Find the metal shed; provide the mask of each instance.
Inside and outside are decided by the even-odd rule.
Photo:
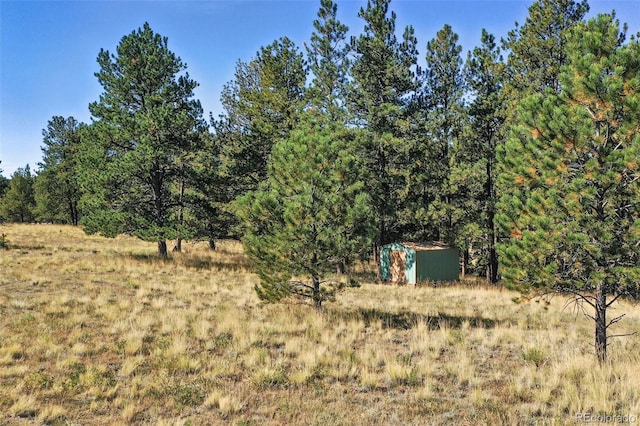
[[[420,282],[457,281],[459,277],[459,251],[440,242],[418,243],[407,243],[394,243],[383,246],[381,250],[380,263],[381,278],[392,283],[402,283],[415,284]]]

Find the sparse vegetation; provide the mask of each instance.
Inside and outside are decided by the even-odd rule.
[[[522,292],[521,300],[557,293],[572,296],[577,308],[594,321],[596,357],[606,365],[610,327],[616,325],[615,337],[632,335],[616,328],[627,312],[610,313],[623,298],[640,301],[640,205],[638,84],[640,72],[640,42],[612,12],[588,19],[588,0],[539,0],[531,3],[527,19],[500,39],[483,29],[479,47],[465,50],[452,26],[445,24],[424,46],[412,24],[402,28],[390,0],[371,0],[358,9],[360,35],[339,20],[337,1],[321,0],[309,45],[303,41],[304,51],[287,35],[259,48],[250,60],[238,60],[232,80],[222,87],[220,115],[207,123],[186,64],[169,48],[168,37],[154,31],[147,22],[121,39],[114,52],[99,49],[97,80],[104,91],[89,106],[91,124],[55,115],[43,132],[43,161],[33,176],[28,165],[14,172],[10,181],[0,177],[0,221],[23,223],[38,221],[81,224],[86,233],[114,237],[122,234],[157,243],[160,263],[145,249],[93,249],[89,266],[61,260],[58,252],[35,262],[29,257],[49,249],[49,241],[22,250],[29,267],[11,268],[17,283],[29,282],[38,288],[80,281],[79,293],[90,283],[113,290],[115,295],[89,294],[109,300],[101,315],[110,324],[129,318],[116,332],[115,353],[127,360],[123,371],[130,376],[147,364],[147,356],[154,353],[170,371],[199,372],[205,361],[191,354],[191,340],[216,335],[215,352],[235,351],[239,332],[216,329],[221,313],[202,314],[196,307],[185,317],[181,311],[201,302],[227,296],[236,309],[259,302],[241,292],[249,281],[262,301],[297,301],[293,295],[308,299],[319,309],[349,282],[351,294],[368,295],[371,272],[384,279],[381,269],[353,265],[373,257],[382,266],[381,248],[391,243],[439,241],[458,249],[461,272]],[[352,364],[322,362],[330,351],[307,359],[292,378],[289,364],[278,357],[290,336],[280,337],[275,344],[251,346],[249,364],[239,368],[261,386],[280,389],[329,378],[342,382],[356,380],[371,391],[426,382],[428,377],[408,360],[392,354],[369,354],[376,361],[363,367],[355,349],[337,351]],[[492,315],[463,317],[456,313],[423,314],[433,302],[392,310],[392,295],[384,303],[364,309],[368,296],[354,303],[358,320],[406,330],[422,321],[435,322],[455,347],[465,341],[463,330],[499,328],[504,325]],[[176,240],[172,250],[180,254],[183,240],[207,239],[211,248],[226,238],[243,240],[246,259],[238,247],[231,262],[226,252],[213,256],[203,247],[170,259],[167,240]],[[78,313],[73,289],[60,302],[53,296],[40,311],[61,322]],[[520,359],[540,369],[553,364],[553,350],[529,346],[517,349]],[[460,383],[473,383],[474,359],[462,352],[454,356],[460,368],[445,369]],[[172,384],[179,407],[190,406],[210,396],[210,389],[184,396],[183,383]],[[90,339],[71,342],[68,353],[79,359],[95,354]],[[545,321],[530,313],[516,315],[518,326],[536,331]],[[300,339],[289,348],[289,359],[303,356],[305,346]],[[32,315],[30,301],[15,300],[10,307]],[[337,310],[337,321],[325,324],[330,329],[354,318]],[[393,265],[410,272],[416,265],[406,257]],[[312,327],[303,336],[312,341],[326,332]],[[126,420],[135,422],[139,411],[128,404]],[[457,306],[478,305],[468,293]],[[146,318],[145,327],[133,327],[140,316]],[[104,271],[94,269],[94,260],[103,261]],[[0,233],[0,248],[7,248],[6,237]],[[157,324],[158,312],[171,316]],[[80,311],[79,316],[93,318],[94,312]],[[255,320],[253,309],[242,324]],[[171,286],[184,284],[178,296]],[[83,247],[72,246],[70,252],[85,252]]]
[[[561,296],[544,303],[513,303],[517,293],[491,286],[402,287],[373,284],[363,279],[360,287],[346,287],[336,302],[326,302],[322,314],[309,305],[262,304],[251,288],[258,280],[238,243],[220,242],[215,252],[205,243],[187,243],[166,262],[154,256],[155,244],[124,236],[113,239],[84,235],[80,228],[67,226],[10,224],[2,229],[12,246],[0,254],[0,424],[112,424],[117,423],[204,424],[573,424],[578,413],[601,413],[640,416],[640,342],[637,335],[613,340],[608,363],[599,368],[594,347],[587,344],[593,332],[590,320],[563,307],[566,301]],[[640,330],[640,307],[619,300],[614,307],[628,314],[618,325],[622,334]],[[371,276],[365,265],[355,272]]]

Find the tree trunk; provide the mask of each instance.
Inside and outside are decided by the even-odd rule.
[[[72,199],[68,201],[68,206],[69,210],[68,210],[70,221],[70,223],[74,226],[78,225],[77,207],[75,205]]]
[[[469,249],[465,248],[463,251],[461,266],[461,277],[465,279],[467,266],[469,262]]]
[[[378,243],[374,243],[373,246],[373,256],[372,256],[374,264],[376,265],[376,280],[377,284],[382,282],[381,267],[381,263],[380,265],[381,259],[381,247],[378,246]]]
[[[377,247],[374,247],[374,256],[376,257],[377,273],[377,281],[378,283],[382,282],[380,267],[380,254],[379,250],[387,243],[386,226],[386,217],[388,206],[391,201],[391,193],[388,181],[387,160],[382,140],[380,137],[378,141],[377,154],[377,179],[379,179],[380,185],[380,189],[382,194],[379,200],[378,211],[378,230]]]
[[[163,229],[166,225],[166,207],[162,189],[164,175],[162,169],[159,164],[154,164],[154,166],[151,178],[151,184],[154,194],[154,222],[158,229]],[[167,259],[168,257],[166,239],[158,240],[158,256],[163,259]]]
[[[180,184],[179,206],[178,221],[179,225],[183,225],[184,211],[184,201],[183,203],[185,187],[184,181],[181,181]],[[177,236],[173,251],[176,252],[182,252],[182,238]]]
[[[208,242],[210,250],[216,250],[216,246],[215,237],[216,233],[214,231],[213,227],[210,222],[207,226],[207,230]]]
[[[314,272],[312,276],[312,285],[313,289],[312,298],[316,309],[321,309],[322,299],[320,291],[320,278],[314,274],[318,273]],[[313,267],[317,272],[318,270],[318,255],[317,251],[314,251],[311,259]],[[313,243],[317,243],[318,234],[315,222],[312,226]],[[312,199],[312,206],[313,204],[313,197]]]
[[[344,260],[340,260],[337,265],[336,272],[338,275],[344,275],[346,272],[346,266]]]
[[[498,261],[497,252],[495,248],[495,244],[489,249],[489,262],[490,274],[489,278],[491,283],[494,284],[498,282],[498,265],[499,267]]]
[[[313,291],[313,297],[314,305],[316,309],[321,309],[322,299],[320,291],[320,281],[318,277],[314,276],[312,277]]]
[[[498,260],[496,248],[497,242],[497,236],[495,220],[495,201],[492,161],[488,161],[486,170],[487,174],[487,181],[486,196],[489,204],[488,209],[487,222],[488,236],[487,234],[488,250],[488,280],[494,284],[498,282]]]
[[[384,218],[381,216],[379,223],[379,236],[378,241],[375,248],[374,255],[376,259],[377,271],[377,282],[380,283],[382,282],[382,278],[381,274],[380,263],[381,258],[380,253],[381,248],[384,246],[386,236],[384,235],[385,231]],[[383,214],[381,211],[381,215]]]
[[[606,302],[606,295],[603,281],[597,284],[595,299],[595,344],[597,357],[600,364],[606,363],[607,355],[607,335],[606,312],[607,307]]]
[[[165,240],[159,240],[158,243],[158,256],[163,259],[167,259],[168,258],[167,245]]]

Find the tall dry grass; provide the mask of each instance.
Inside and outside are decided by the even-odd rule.
[[[517,294],[498,288],[464,288],[396,287],[367,283],[344,291],[320,313],[307,305],[263,305],[251,290],[256,280],[238,243],[222,242],[217,251],[209,251],[206,244],[185,243],[184,252],[165,262],[155,258],[155,245],[127,237],[112,239],[84,235],[79,228],[43,225],[2,225],[11,249],[0,253],[0,423],[15,424],[379,424],[573,424],[589,415],[640,416],[640,343],[638,335],[612,340],[609,364],[599,368],[592,348],[593,323],[565,305],[563,298],[519,304],[512,302]],[[640,308],[624,301],[616,306],[616,312],[628,314],[617,326],[616,334],[640,331]]]

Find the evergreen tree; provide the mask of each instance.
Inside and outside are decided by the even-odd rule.
[[[488,282],[496,283],[498,279],[498,261],[495,247],[497,240],[495,217],[496,189],[496,148],[502,137],[504,120],[501,105],[503,62],[494,37],[483,29],[481,39],[481,45],[469,53],[465,69],[466,79],[472,100],[468,108],[469,122],[453,154],[452,171],[453,191],[457,198],[458,218],[457,244],[463,251],[463,268],[473,261],[476,272],[485,273]],[[471,248],[475,258],[470,260]]]
[[[349,61],[348,56],[350,49],[347,39],[348,27],[339,21],[337,17],[337,4],[330,0],[321,0],[317,18],[313,23],[315,30],[311,37],[310,45],[306,47],[310,71],[314,77],[311,86],[307,91],[310,104],[329,115],[332,120],[346,120],[346,108],[345,101],[347,94],[347,88],[349,69]]]
[[[168,257],[166,240],[189,235],[188,230],[180,224],[180,210],[185,206],[179,187],[187,183],[194,155],[199,148],[202,133],[205,126],[199,101],[193,99],[193,91],[197,84],[184,71],[187,67],[168,47],[167,38],[153,32],[147,22],[143,27],[122,38],[114,55],[102,49],[97,59],[101,70],[96,75],[104,90],[99,100],[89,105],[94,121],[82,139],[81,171],[83,218],[85,232],[114,236],[120,233],[129,233],[147,241],[157,241],[159,257]]]
[[[310,298],[318,309],[331,293],[331,288],[324,279],[329,271],[333,270],[342,262],[348,263],[371,244],[372,217],[367,193],[363,191],[362,167],[353,149],[356,132],[311,112],[289,138],[276,143],[270,156],[268,179],[259,185],[258,189],[243,196],[236,202],[236,210],[247,230],[243,240],[246,251],[255,263],[261,282],[254,288],[262,299],[273,301],[295,295]]]
[[[0,225],[3,221],[2,204],[4,195],[11,181],[3,175],[3,171],[4,170],[0,169]],[[6,249],[9,247],[8,242],[4,233],[0,233],[0,249]],[[0,163],[1,165],[1,160]]]
[[[213,122],[217,139],[220,143],[221,155],[220,173],[225,179],[232,199],[254,189],[267,177],[267,160],[273,145],[279,140],[286,139],[296,123],[304,105],[304,88],[307,76],[307,71],[302,55],[291,40],[285,37],[261,48],[254,59],[247,63],[239,61],[236,67],[234,80],[225,85],[221,98],[224,113],[219,120]]]
[[[588,0],[538,0],[529,7],[529,14],[522,26],[516,23],[516,28],[509,32],[507,38],[502,40],[503,48],[509,52],[507,59],[505,92],[504,102],[505,110],[509,123],[513,121],[518,102],[528,95],[539,92],[543,92],[546,88],[550,88],[556,92],[560,91],[559,77],[560,69],[566,62],[566,38],[567,30],[577,23],[582,21],[589,9]]]
[[[560,90],[559,81],[560,68],[566,63],[566,31],[575,24],[581,21],[589,10],[588,0],[538,0],[529,7],[529,14],[524,24],[520,27],[516,22],[516,28],[508,33],[507,37],[503,42],[503,47],[509,51],[508,62],[509,83],[517,93],[527,95],[550,88],[557,92]]]
[[[233,200],[232,195],[232,188],[227,185],[228,180],[221,175],[221,162],[220,158],[221,148],[218,138],[214,135],[209,134],[204,138],[203,147],[196,155],[192,172],[192,187],[185,192],[185,203],[191,207],[185,220],[195,231],[195,238],[207,240],[211,249],[216,249],[216,240],[224,238],[241,238],[236,228],[238,223],[228,207],[228,203]]]
[[[538,0],[529,7],[529,14],[523,26],[516,23],[516,28],[508,33],[507,38],[502,40],[503,49],[508,53],[505,69],[502,94],[502,114],[505,120],[504,129],[510,129],[517,125],[519,120],[517,116],[519,105],[527,96],[537,93],[542,93],[549,89],[558,94],[561,89],[559,73],[567,60],[566,48],[568,31],[575,25],[581,22],[589,9],[587,0]],[[498,145],[505,144],[507,130]],[[507,238],[508,234],[499,234],[498,240]]]
[[[80,195],[79,186],[77,180],[77,154],[80,141],[80,123],[72,117],[65,118],[60,116],[55,116],[48,122],[47,129],[43,130],[43,160],[39,165],[40,169],[35,183],[36,215],[40,221],[68,223],[74,225],[78,225],[80,214],[78,206]]]
[[[10,181],[10,180],[3,175],[3,171],[4,170],[0,169],[0,198],[2,198],[5,192],[9,185]],[[0,163],[1,165],[1,160]]]
[[[366,189],[371,196],[377,224],[377,229],[374,252],[377,256],[380,247],[400,236],[402,232],[397,215],[404,202],[403,191],[406,187],[404,175],[410,147],[403,138],[408,128],[408,104],[417,87],[417,43],[412,26],[406,27],[401,42],[396,38],[396,13],[388,11],[390,0],[375,0],[367,2],[366,8],[361,8],[359,15],[365,22],[364,33],[351,41],[356,55],[352,68],[353,80],[349,102],[356,124],[367,130],[361,152],[369,175]]]
[[[8,187],[0,201],[0,216],[11,222],[27,223],[34,221],[34,216],[33,211],[35,207],[34,190],[34,178],[31,173],[28,163],[24,168],[18,168],[12,175]]]
[[[463,98],[465,86],[462,71],[461,47],[458,43],[458,36],[449,25],[445,25],[427,45],[424,81],[418,100],[420,107],[417,112],[419,125],[414,150],[411,156],[414,160],[409,178],[414,189],[410,191],[414,197],[411,209],[414,213],[422,231],[418,234],[421,240],[431,238],[444,241],[451,244],[455,243],[455,217],[454,186],[458,183],[450,181],[451,173],[452,152],[459,140],[462,132],[465,115]]]
[[[619,297],[640,298],[640,202],[640,180],[638,161],[640,151],[640,44],[636,40],[624,45],[618,22],[608,15],[601,15],[594,19],[577,25],[568,35],[567,52],[568,64],[560,74],[560,93],[555,93],[552,88],[524,99],[518,113],[519,125],[513,129],[509,140],[500,151],[501,173],[499,179],[500,199],[497,219],[502,231],[512,237],[499,246],[503,277],[510,286],[522,290],[525,294],[554,291],[571,294],[581,306],[593,308],[593,314],[587,314],[595,322],[595,347],[600,363],[606,360],[608,328],[623,317],[606,318],[608,310]]]

